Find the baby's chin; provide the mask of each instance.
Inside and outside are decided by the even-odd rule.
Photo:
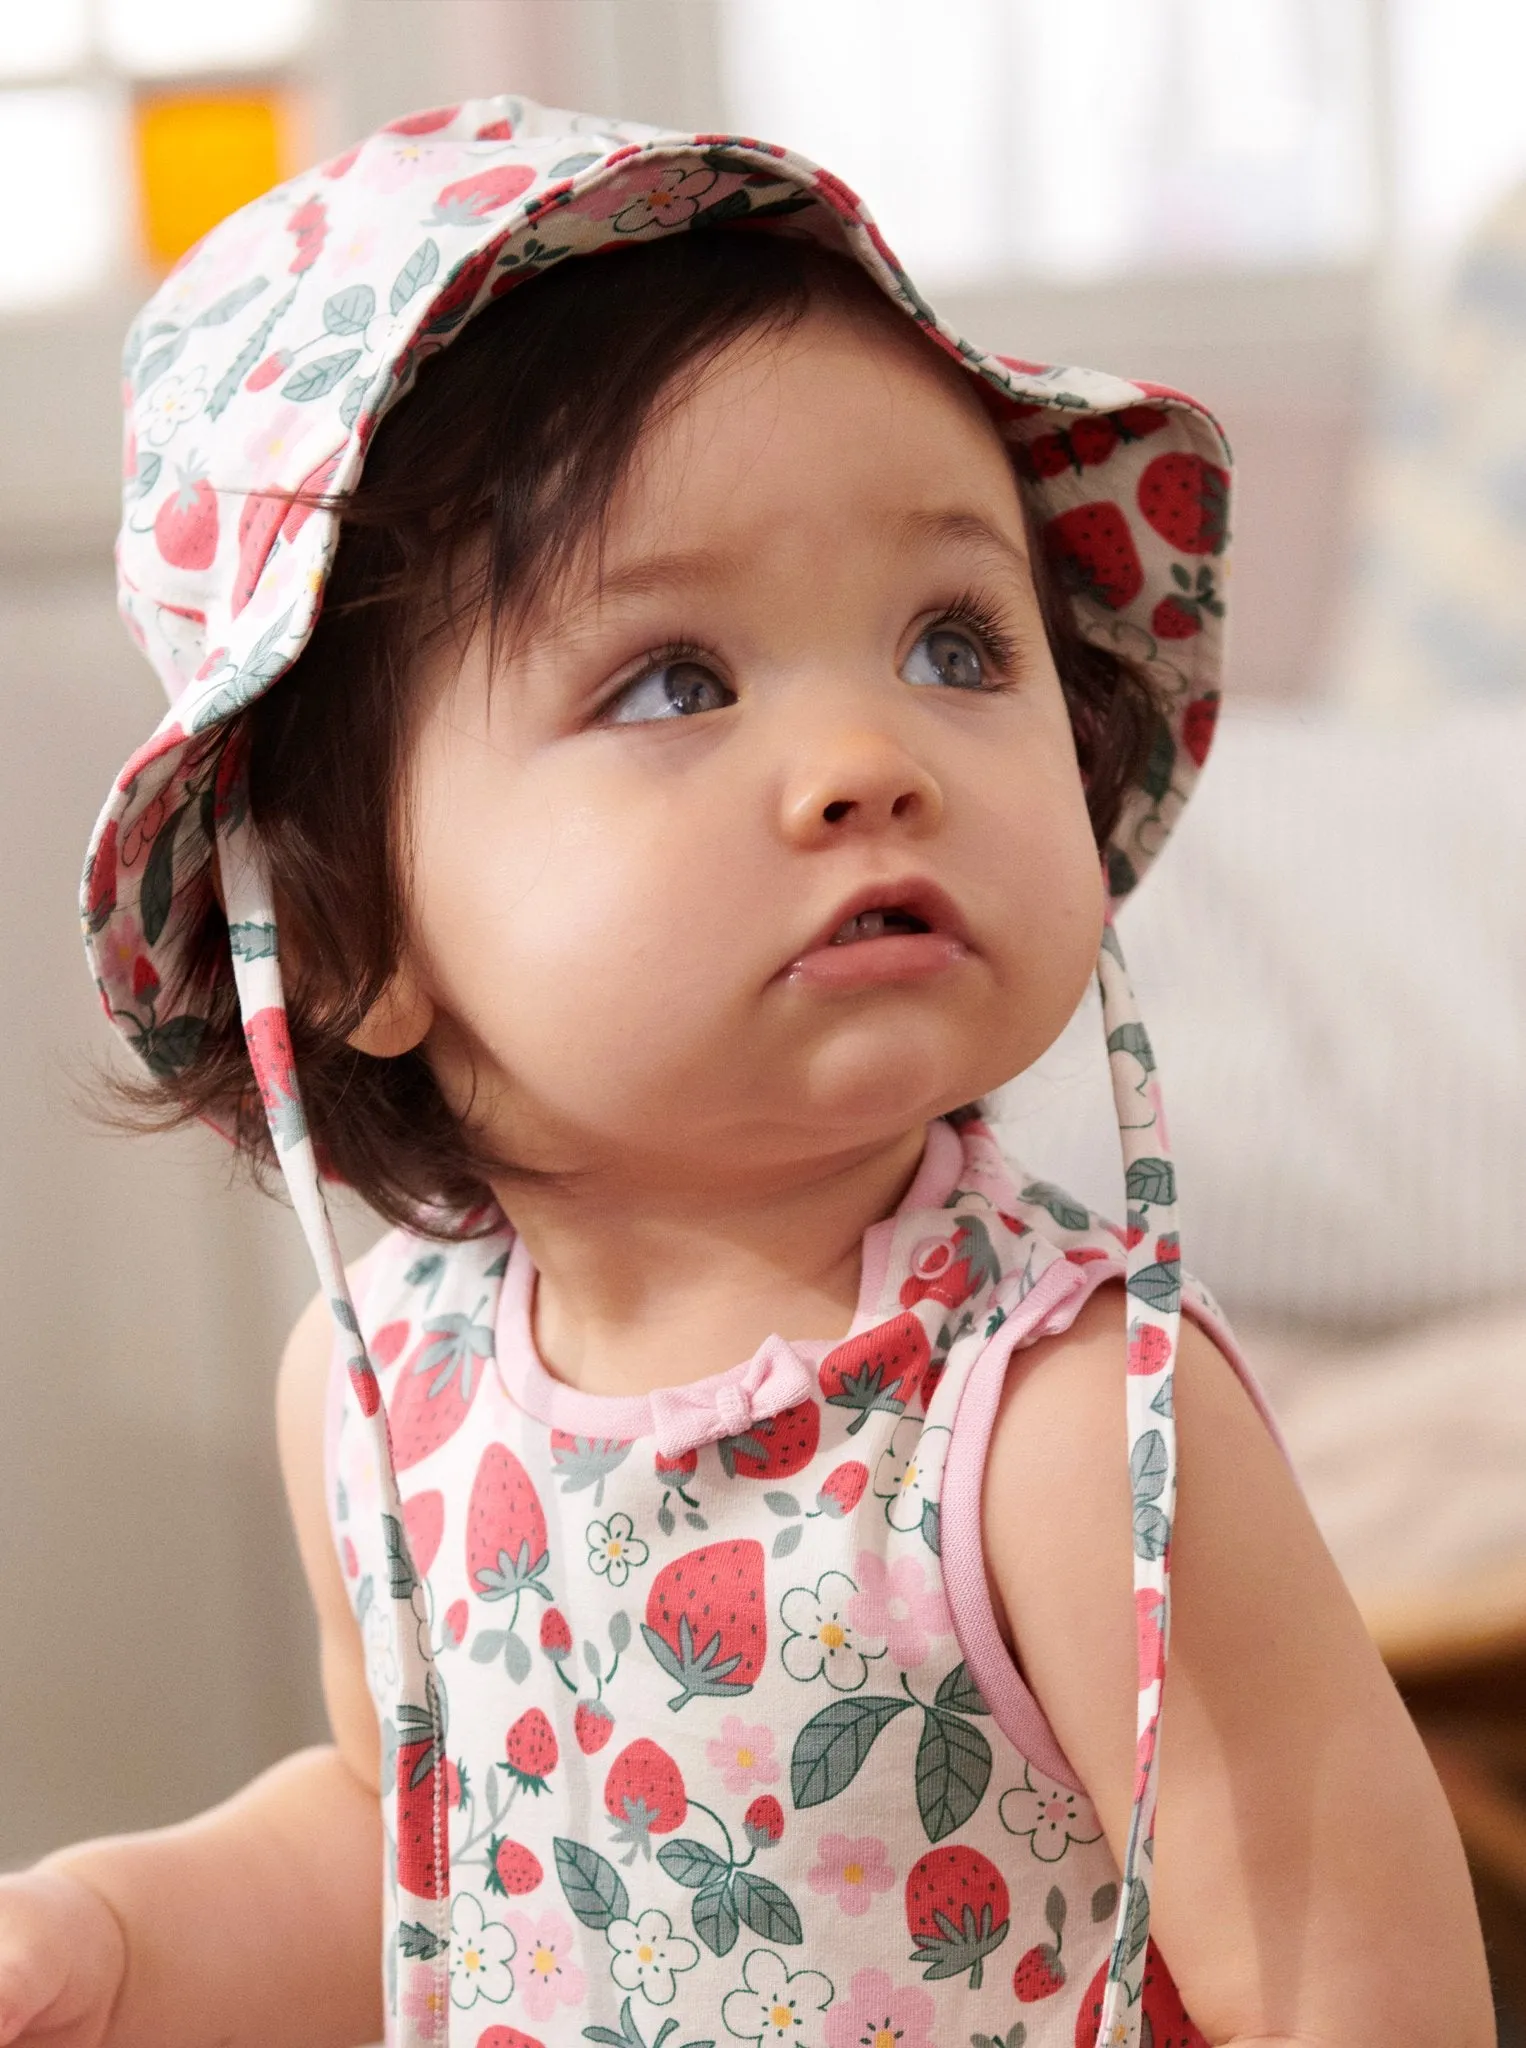
[[[970,1044],[961,1033],[917,1026],[904,1020],[893,1030],[864,1029],[815,1048],[799,1079],[798,1112],[802,1126],[839,1142],[872,1142],[975,1101],[1005,1083],[1023,1062],[1021,1049],[1011,1044]]]

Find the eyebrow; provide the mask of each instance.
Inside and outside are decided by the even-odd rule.
[[[1005,568],[1026,578],[1032,567],[1026,550],[980,515],[972,512],[950,510],[939,512],[918,511],[907,514],[897,523],[896,534],[902,540],[927,540],[952,543],[996,556]]]

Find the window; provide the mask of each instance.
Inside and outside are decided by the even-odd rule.
[[[237,5],[184,0],[0,0],[0,312],[30,311],[81,298],[138,267],[163,270],[219,219],[297,167],[300,109],[297,70],[315,34],[315,0],[239,0]]]

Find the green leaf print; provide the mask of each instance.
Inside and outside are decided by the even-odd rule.
[[[402,1923],[398,1930],[398,1941],[403,1954],[411,1958],[430,1960],[442,1953],[448,1944],[420,1923]]]
[[[611,1864],[591,1847],[561,1838],[555,1838],[553,1845],[558,1876],[570,1910],[581,1923],[596,1931],[606,1931],[614,1921],[629,1918],[629,1898],[625,1885]]]
[[[698,1892],[693,1902],[692,1915],[694,1928],[701,1941],[718,1957],[729,1953],[737,1941],[739,1924],[737,1909],[732,1893],[732,1873],[728,1870],[721,1878]]]
[[[1178,1260],[1154,1262],[1130,1276],[1127,1282],[1127,1292],[1134,1299],[1165,1314],[1174,1313],[1181,1304],[1181,1267]]]
[[[754,1932],[767,1941],[782,1944],[799,1944],[804,1938],[798,1913],[788,1895],[776,1884],[746,1869],[738,1869],[732,1881],[736,1905],[741,1918]]]
[[[1167,1418],[1174,1416],[1173,1382],[1169,1376],[1160,1388],[1150,1404],[1152,1410]]]
[[[657,1862],[666,1874],[688,1889],[698,1890],[724,1876],[731,1866],[703,1843],[690,1838],[680,1838],[666,1844],[658,1851]]]
[[[150,947],[157,944],[167,921],[173,898],[174,875],[173,855],[176,832],[188,806],[182,805],[171,814],[156,834],[145,868],[140,890],[139,913],[145,940]]]
[[[169,1078],[181,1071],[195,1057],[206,1028],[205,1019],[183,1014],[142,1033],[131,1034],[131,1043],[152,1073],[161,1078]]]
[[[977,1809],[988,1785],[992,1766],[992,1753],[984,1735],[959,1716],[926,1709],[916,1762],[916,1788],[918,1807],[929,1841],[936,1843],[964,1824]]]
[[[1164,1489],[1168,1467],[1168,1462],[1164,1438],[1160,1431],[1152,1429],[1143,1434],[1135,1444],[1130,1456],[1130,1468],[1133,1496],[1136,1503],[1156,1500]]]
[[[969,1673],[966,1664],[962,1662],[945,1676],[934,1695],[937,1706],[956,1713],[986,1715],[991,1711]]]
[[[311,402],[324,396],[348,375],[359,360],[362,353],[358,348],[335,353],[315,360],[294,371],[280,388],[282,396],[300,403]]]
[[[883,1729],[913,1703],[908,1699],[876,1696],[835,1702],[814,1716],[796,1738],[791,1759],[791,1789],[796,1809],[812,1807],[836,1797],[851,1784]]]
[[[628,1998],[622,2004],[620,2015],[621,2029],[619,2033],[603,2026],[590,2026],[583,2029],[583,2039],[599,2044],[601,2048],[649,2048],[633,2019],[632,1999]],[[665,2048],[671,2036],[679,2030],[679,2022],[671,2017],[663,2021],[650,2048]],[[684,2043],[682,2048],[715,2048],[715,2040],[707,2038]]]
[[[919,1532],[926,1545],[935,1556],[941,1557],[941,1507],[939,1503],[924,1502]]]
[[[389,1574],[389,1587],[394,1598],[401,1600],[410,1598],[417,1582],[404,1553],[402,1530],[397,1518],[384,1514],[382,1518]]]
[[[194,318],[190,324],[193,329],[225,324],[268,288],[265,276],[255,276],[229,292]]]
[[[1131,1883],[1126,1928],[1124,1938],[1124,1963],[1133,1962],[1147,1942],[1149,1925],[1149,1904],[1147,1890],[1143,1883],[1136,1879]]]
[[[1126,1176],[1126,1196],[1129,1201],[1153,1204],[1171,1204],[1176,1200],[1175,1169],[1169,1160],[1157,1157],[1147,1157],[1136,1160],[1129,1165]]]
[[[361,284],[344,289],[330,296],[323,305],[323,320],[326,331],[337,336],[348,336],[363,333],[375,313],[375,292],[369,285]]]
[[[1134,1548],[1137,1555],[1152,1562],[1163,1556],[1169,1540],[1170,1524],[1164,1513],[1154,1505],[1146,1503],[1135,1507],[1133,1519]]]
[[[1169,793],[1176,757],[1176,744],[1169,725],[1162,719],[1156,727],[1147,761],[1139,781],[1144,790],[1157,802]]]
[[[1014,2023],[1006,2034],[993,2036],[980,2033],[971,2034],[969,2048],[1023,2048],[1026,2040],[1026,2026],[1020,2021]]]
[[[399,313],[412,297],[437,274],[439,263],[439,248],[432,238],[426,238],[413,253],[399,272],[391,289],[389,304],[392,314]]]
[[[230,947],[235,957],[248,961],[277,957],[276,927],[268,921],[242,921],[228,926]]]
[[[1120,1051],[1133,1055],[1147,1073],[1155,1071],[1155,1060],[1148,1036],[1142,1024],[1135,1022],[1129,1022],[1117,1027],[1107,1038],[1106,1049],[1110,1055]]]
[[[1078,1231],[1087,1229],[1089,1221],[1089,1212],[1059,1187],[1044,1181],[1034,1181],[1021,1190],[1021,1199],[1044,1208],[1061,1228]]]
[[[1097,1888],[1092,1897],[1090,1907],[1092,1923],[1100,1923],[1110,1918],[1116,1910],[1119,1893],[1119,1888],[1116,1882],[1108,1882]]]

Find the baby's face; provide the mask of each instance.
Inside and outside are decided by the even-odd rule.
[[[602,585],[591,562],[570,574],[489,673],[485,634],[430,658],[412,761],[411,945],[401,981],[447,1097],[511,1157],[533,1165],[606,1169],[641,1156],[656,1172],[728,1174],[846,1156],[903,1135],[1025,1068],[1059,1032],[1084,989],[1100,937],[1103,892],[1064,704],[1027,566],[1022,511],[1005,452],[964,374],[912,330],[815,310],[788,336],[735,344],[644,437],[610,515]]]

